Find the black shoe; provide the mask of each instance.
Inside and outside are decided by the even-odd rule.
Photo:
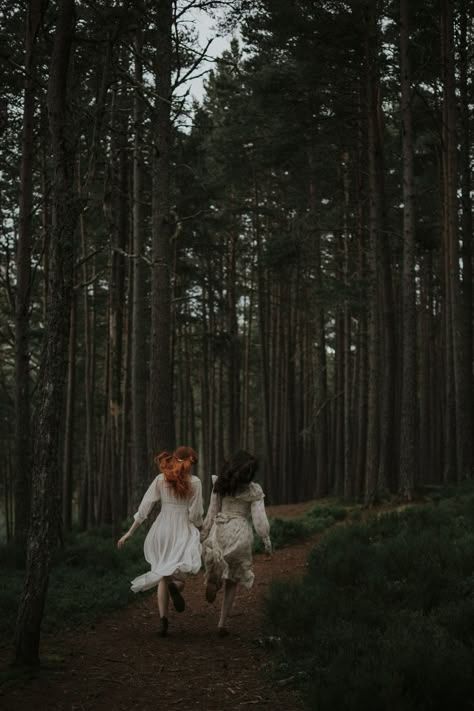
[[[174,582],[168,583],[168,588],[174,607],[177,612],[183,612],[185,608],[185,602],[178,588]]]
[[[227,637],[229,635],[229,631],[224,627],[218,627],[218,636],[221,638]]]
[[[161,619],[161,623],[160,636],[165,637],[167,636],[168,632],[168,621],[167,617],[162,617]]]

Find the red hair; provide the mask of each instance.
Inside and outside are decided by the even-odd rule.
[[[177,448],[172,455],[165,451],[156,456],[154,460],[165,477],[168,484],[179,498],[188,498],[191,492],[191,480],[189,475],[192,465],[198,461],[196,453],[192,448],[186,446],[182,446]]]

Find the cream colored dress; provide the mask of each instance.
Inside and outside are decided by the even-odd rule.
[[[157,585],[162,577],[171,575],[175,573],[192,574],[198,573],[201,567],[201,553],[200,534],[197,527],[202,525],[203,510],[201,480],[194,476],[191,477],[191,496],[186,499],[177,497],[161,472],[152,483],[146,492],[134,517],[140,523],[145,520],[156,502],[161,501],[161,510],[145,538],[144,551],[145,558],[151,567],[150,571],[134,579],[131,584],[131,589],[135,592],[144,591]]]
[[[267,550],[272,550],[269,535],[270,526],[265,511],[264,494],[259,484],[252,482],[234,496],[221,497],[212,492],[209,509],[201,533],[203,544],[203,556],[206,573],[206,580],[215,583],[218,588],[225,579],[240,583],[249,590],[253,586],[254,574],[252,568],[252,552],[253,534],[250,518],[256,531],[263,539]]]

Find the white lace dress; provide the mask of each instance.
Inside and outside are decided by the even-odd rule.
[[[146,492],[134,517],[140,523],[145,520],[156,502],[161,501],[161,510],[145,538],[144,551],[145,558],[151,567],[150,571],[134,579],[131,584],[131,589],[135,592],[144,591],[157,585],[162,577],[172,575],[173,573],[194,574],[198,573],[201,567],[201,553],[200,534],[197,526],[201,526],[203,513],[201,480],[195,476],[191,476],[191,496],[186,499],[178,498],[166,481],[164,475],[160,474],[152,483]]]
[[[201,538],[203,542],[203,556],[207,579],[220,587],[222,580],[228,579],[240,583],[249,590],[253,586],[254,574],[252,568],[252,552],[253,534],[250,517],[258,535],[264,540],[266,547],[272,548],[269,537],[269,523],[265,511],[264,494],[259,484],[252,482],[234,496],[222,497],[212,492],[209,509],[202,529]]]

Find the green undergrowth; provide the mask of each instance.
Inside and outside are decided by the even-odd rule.
[[[146,533],[145,527],[137,531],[122,550],[117,551],[110,527],[104,526],[84,533],[75,532],[68,535],[63,546],[56,551],[51,572],[43,628],[47,632],[93,622],[104,614],[124,606],[136,596],[130,592],[130,580],[148,568],[143,556],[143,540]],[[0,546],[0,639],[7,641],[13,636],[18,604],[23,589],[25,557],[23,550],[13,545]],[[346,509],[336,505],[320,505],[313,508],[298,519],[271,519],[271,534],[274,547],[278,548],[304,539],[313,534],[323,530],[346,517]],[[256,551],[264,550],[261,540],[255,536]]]
[[[270,518],[270,535],[272,542],[273,548],[277,549],[306,539],[313,535],[323,531],[330,527],[339,521],[343,521],[348,515],[348,508],[335,504],[317,505],[310,509],[301,516],[293,519],[275,518]],[[264,550],[263,542],[259,536],[254,536],[254,552],[259,553]]]
[[[124,606],[135,597],[130,591],[130,580],[147,569],[143,556],[143,541],[146,530],[138,531],[120,552],[116,547],[111,528],[105,526],[85,533],[73,533],[68,536],[63,547],[58,549],[55,554],[50,579],[43,628],[46,632],[92,622],[103,614]],[[24,551],[14,546],[0,546],[0,639],[7,641],[11,639],[14,629],[18,603],[22,592],[24,580]]]
[[[421,507],[413,507],[397,513],[387,513],[329,531],[310,554],[306,576],[300,581],[273,583],[267,603],[268,639],[274,640],[277,677],[289,679],[304,690],[309,708],[321,711],[373,711],[383,709],[401,711],[444,711],[449,708],[461,710],[473,708],[474,680],[474,495],[467,493]]]

